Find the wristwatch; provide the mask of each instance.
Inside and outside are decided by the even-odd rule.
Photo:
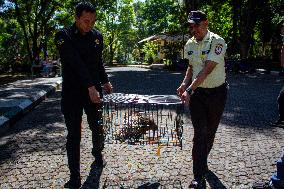
[[[193,93],[193,91],[189,86],[186,90],[186,92],[190,95],[194,94]]]

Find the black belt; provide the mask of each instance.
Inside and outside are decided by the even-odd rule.
[[[208,94],[217,92],[222,91],[227,88],[227,84],[226,82],[221,85],[217,87],[211,88],[207,88],[197,87],[195,91],[194,92],[200,91],[201,92],[207,93]]]

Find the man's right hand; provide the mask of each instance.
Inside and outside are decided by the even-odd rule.
[[[186,84],[182,83],[178,89],[177,90],[177,95],[181,97],[184,92],[185,92],[186,88]]]
[[[101,103],[100,94],[99,93],[94,86],[92,86],[88,88],[90,100],[94,103]]]

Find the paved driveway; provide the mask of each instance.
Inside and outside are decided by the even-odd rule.
[[[275,162],[280,155],[284,146],[284,129],[270,127],[268,122],[277,118],[277,109],[276,98],[284,82],[283,78],[271,75],[249,75],[240,74],[228,76],[228,80],[230,84],[229,96],[223,119],[217,133],[215,143],[209,158],[209,167],[211,171],[207,176],[208,188],[223,188],[234,189],[251,188],[252,182],[262,180],[267,181],[275,169]],[[68,172],[65,147],[66,138],[66,131],[63,118],[60,112],[60,90],[47,99],[31,112],[15,124],[8,133],[0,138],[0,188],[61,188],[68,178]],[[192,165],[191,154],[193,131],[190,118],[185,117],[184,146],[182,150],[178,147],[162,147],[160,156],[157,156],[157,146],[144,146],[107,144],[104,153],[108,163],[104,169],[98,169],[91,166],[93,159],[91,155],[91,138],[90,131],[87,126],[83,127],[81,154],[81,168],[83,188],[157,188],[158,184],[162,188],[186,188],[192,178]],[[108,71],[116,92],[147,94],[175,94],[176,89],[183,77],[182,73],[162,71],[155,71],[139,68],[109,68]],[[86,125],[86,117],[84,116],[84,125]]]

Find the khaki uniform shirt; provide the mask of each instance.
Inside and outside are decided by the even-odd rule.
[[[192,79],[195,79],[200,71],[202,70],[205,65],[206,60],[214,61],[217,65],[213,70],[207,77],[199,86],[203,88],[214,88],[219,86],[225,83],[226,76],[225,69],[225,63],[224,58],[227,46],[223,38],[213,33],[208,30],[208,31],[203,40],[198,42],[194,37],[188,40],[184,48],[185,55],[183,56],[189,60],[189,64],[192,65],[193,75]]]

